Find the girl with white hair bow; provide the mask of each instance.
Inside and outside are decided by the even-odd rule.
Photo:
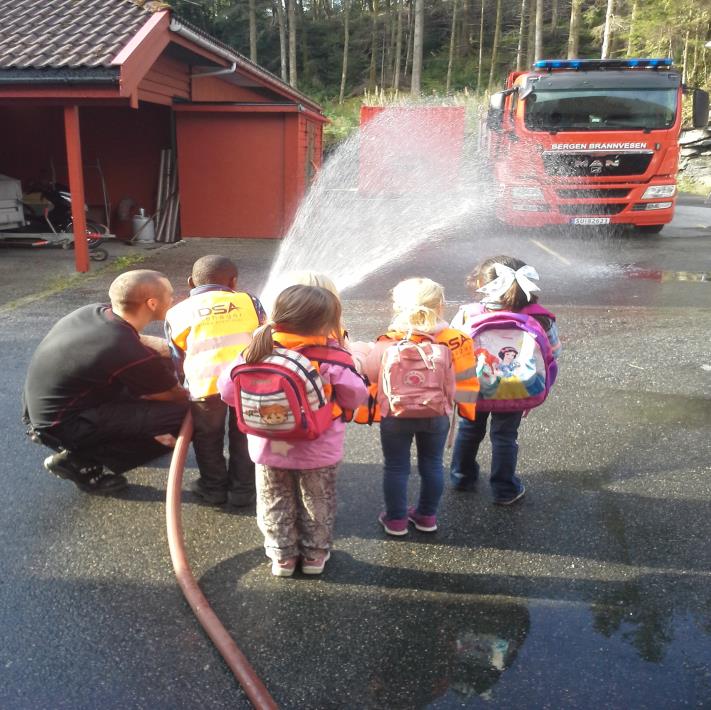
[[[454,489],[462,491],[472,489],[477,481],[480,469],[477,459],[479,447],[486,435],[487,423],[490,417],[490,437],[492,444],[492,456],[490,482],[496,505],[509,505],[520,500],[525,493],[525,486],[516,473],[518,450],[517,435],[524,411],[481,411],[483,407],[477,410],[474,420],[460,418],[451,464],[450,476]],[[480,300],[462,307],[450,325],[470,335],[470,324],[492,312],[508,311],[516,313],[525,312],[540,323],[549,340],[553,357],[557,358],[560,351],[560,344],[554,315],[537,304],[540,289],[536,282],[540,278],[535,268],[516,258],[500,255],[486,260],[474,269],[466,283]]]

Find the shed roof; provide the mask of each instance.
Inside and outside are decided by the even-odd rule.
[[[112,59],[150,17],[150,13],[128,0],[2,0],[3,21],[0,30],[0,68],[52,69],[98,67],[111,67]]]
[[[41,84],[119,84],[122,52],[147,28],[155,12],[165,16],[169,5],[158,0],[0,0],[2,19],[0,26],[0,85]],[[317,103],[232,48],[175,15],[167,26],[173,36],[179,35],[203,46],[222,60],[231,62],[259,85],[264,85],[281,94],[320,111]]]

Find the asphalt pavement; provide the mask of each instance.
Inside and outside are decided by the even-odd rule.
[[[494,507],[485,475],[474,492],[444,491],[437,533],[387,539],[376,520],[383,504],[378,429],[350,426],[340,479],[335,551],[322,577],[272,578],[252,512],[202,506],[187,490],[183,494],[183,522],[189,559],[208,599],[282,708],[711,708],[711,464],[708,457],[711,422],[711,209],[694,199],[683,201],[674,223],[653,237],[568,229],[517,233],[467,222],[373,274],[344,294],[345,319],[354,339],[374,337],[388,322],[388,291],[401,278],[424,274],[446,285],[449,316],[467,299],[464,277],[479,258],[509,252],[535,265],[541,274],[542,303],[557,313],[564,349],[559,380],[549,400],[521,426],[519,470],[528,490],[523,502],[509,509]],[[113,498],[93,497],[46,473],[40,464],[47,452],[24,439],[19,419],[19,398],[27,362],[36,344],[58,318],[80,305],[105,299],[108,285],[120,270],[134,264],[168,273],[179,297],[187,293],[186,279],[193,260],[204,253],[225,253],[239,261],[241,287],[258,292],[279,246],[275,241],[198,240],[154,249],[111,244],[109,261],[74,279],[71,251],[0,250],[0,319],[5,340],[0,357],[5,452],[1,460],[0,575],[0,707],[4,710],[124,708],[247,708],[247,699],[193,617],[174,580],[165,533],[166,460],[129,474],[130,488]],[[197,475],[192,457],[185,472],[185,485]],[[485,472],[490,458],[485,445],[481,463]],[[414,473],[409,487],[414,498],[418,482]]]

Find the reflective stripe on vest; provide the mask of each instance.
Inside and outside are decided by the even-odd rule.
[[[186,381],[192,399],[199,399],[217,394],[217,379],[223,368],[237,357],[252,340],[252,334],[259,325],[259,317],[250,296],[243,292],[213,290],[194,295],[170,309],[166,317],[169,324],[173,343],[185,353],[184,369]]]

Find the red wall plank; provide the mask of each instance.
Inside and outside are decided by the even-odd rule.
[[[192,100],[198,102],[224,101],[235,102],[262,102],[269,103],[275,100],[284,102],[285,98],[269,92],[271,98],[252,88],[230,83],[223,77],[192,78]]]
[[[162,55],[144,76],[138,86],[138,90],[162,95],[170,99],[177,97],[184,99],[190,99],[190,90],[189,67],[182,63]]]

